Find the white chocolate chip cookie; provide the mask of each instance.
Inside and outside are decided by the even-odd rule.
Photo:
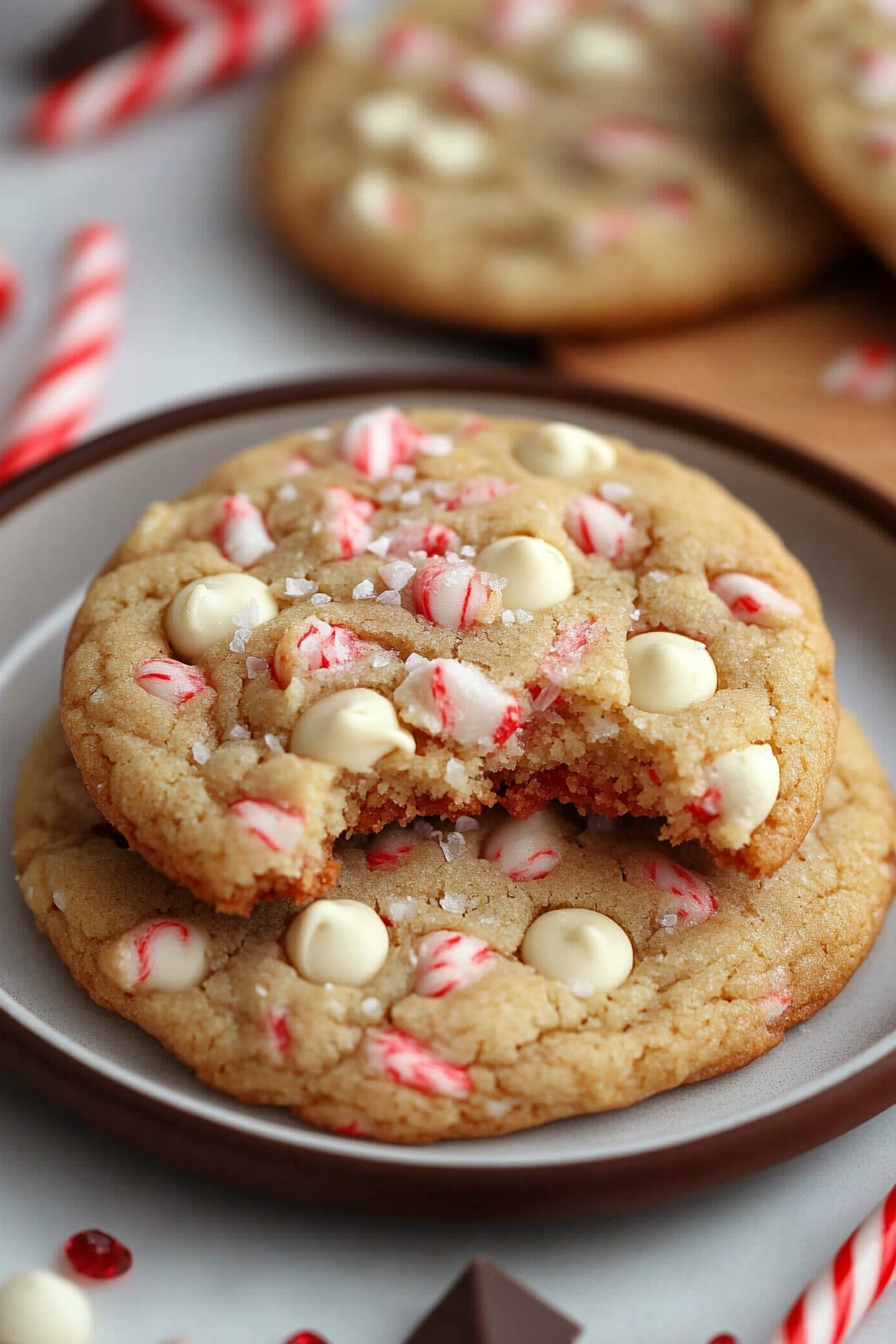
[[[522,822],[494,812],[436,827],[424,821],[339,843],[340,881],[330,896],[297,909],[286,899],[261,905],[246,919],[216,913],[151,869],[92,807],[56,722],[38,740],[22,775],[15,818],[15,859],[27,905],[76,979],[98,1004],[142,1026],[209,1084],[247,1102],[291,1107],[305,1120],[345,1134],[405,1143],[506,1133],[560,1118],[625,1106],[658,1092],[742,1066],[780,1042],[786,1028],[816,1012],[841,989],[873,944],[893,894],[896,811],[880,768],[854,720],[847,716],[824,807],[800,852],[773,877],[757,882],[714,866],[696,845],[678,852],[655,840],[650,823],[581,818],[552,807]]]
[[[772,873],[792,855],[815,817],[832,759],[836,728],[831,644],[810,579],[763,522],[713,482],[665,457],[568,425],[385,407],[239,455],[183,500],[153,505],[90,591],[68,640],[61,716],[79,767],[100,811],[151,864],[222,910],[246,914],[259,899],[320,894],[337,878],[331,855],[336,837],[422,816],[469,816],[497,803],[522,816],[556,800],[589,810],[665,817],[669,839],[701,841],[719,861],[753,875]]]

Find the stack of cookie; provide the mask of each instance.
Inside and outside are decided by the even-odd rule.
[[[281,1105],[330,1130],[400,1142],[500,1133],[613,1107],[748,1063],[836,994],[871,947],[892,896],[896,810],[873,753],[852,719],[838,725],[831,642],[811,579],[764,523],[710,479],[667,458],[580,428],[448,410],[379,408],[242,453],[177,502],[152,505],[91,589],[69,635],[58,722],[39,739],[23,774],[16,819],[16,858],[26,902],[74,976],[96,1002],[141,1024],[208,1083],[247,1101]]]

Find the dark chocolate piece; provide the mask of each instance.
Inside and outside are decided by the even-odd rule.
[[[51,33],[48,41],[35,55],[31,63],[32,72],[38,79],[54,82],[76,73],[89,65],[114,55],[138,42],[158,34],[159,30],[146,19],[133,0],[99,0],[60,32]]]
[[[404,1344],[573,1344],[583,1329],[488,1260],[477,1256]]]

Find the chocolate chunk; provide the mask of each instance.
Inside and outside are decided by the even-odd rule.
[[[142,40],[158,34],[158,30],[146,20],[132,0],[101,0],[59,32],[51,35],[49,41],[35,55],[31,63],[33,75],[42,80],[53,81],[65,78],[96,62],[107,58]]]
[[[582,1332],[582,1327],[564,1316],[488,1259],[477,1257],[403,1344],[572,1344]]]

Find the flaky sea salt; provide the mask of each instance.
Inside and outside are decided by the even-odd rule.
[[[391,483],[380,489],[378,497],[381,503],[389,503],[397,501],[400,497],[402,493],[400,484],[396,483]]]
[[[440,907],[447,912],[460,915],[464,913],[466,909],[466,899],[460,894],[446,891],[443,896],[439,901]]]
[[[238,633],[242,633],[243,629],[247,627],[250,629],[259,624],[260,616],[258,602],[256,598],[252,598],[246,608],[236,614],[233,618],[233,624],[238,628]]]
[[[475,817],[467,816],[459,816],[455,822],[455,829],[463,834],[479,828],[479,822]]]
[[[533,710],[536,712],[544,712],[554,703],[561,693],[561,688],[556,682],[548,682],[546,686],[542,688],[538,695],[533,702]]]
[[[251,632],[247,629],[241,629],[237,631],[229,645],[230,651],[237,653],[245,653],[246,647],[245,641]]]
[[[398,591],[403,589],[416,572],[414,565],[407,560],[395,560],[380,568],[378,572],[380,577],[388,589]]]
[[[413,915],[417,909],[417,901],[412,898],[405,898],[391,901],[387,908],[387,912],[390,918],[395,922],[399,922]]]
[[[303,577],[290,577],[285,580],[285,590],[287,595],[303,598],[309,596],[317,591],[318,585],[316,581]]]
[[[406,507],[415,507],[421,503],[422,499],[422,495],[420,489],[415,487],[404,492],[400,496],[400,503]]]
[[[388,552],[392,539],[391,534],[386,533],[368,544],[366,548],[367,551],[383,559]]]
[[[463,835],[459,831],[454,831],[439,839],[439,844],[447,863],[464,855],[466,848],[466,841]]]
[[[424,818],[417,818],[413,823],[413,831],[424,839],[429,840],[435,836],[440,834],[434,826]]]
[[[591,742],[599,743],[608,741],[618,735],[620,725],[604,717],[598,711],[584,711],[581,716],[581,720],[587,739]]]
[[[246,659],[247,678],[251,680],[257,678],[268,672],[269,668],[267,660],[251,656]]]
[[[364,600],[373,597],[375,591],[373,581],[366,579],[358,583],[352,591],[352,597],[356,600]]]
[[[483,571],[481,576],[485,584],[491,591],[498,592],[502,591],[506,587],[508,580],[504,577]]]
[[[516,623],[516,618],[514,612],[509,609],[505,609],[502,613],[502,621],[505,626],[509,626]]]
[[[311,596],[311,603],[316,606],[323,605],[330,603],[332,599],[330,595],[325,593],[317,592]]]
[[[394,467],[391,473],[392,477],[397,480],[404,483],[409,483],[414,481],[416,477],[416,469],[412,464],[406,463],[400,463]]]
[[[633,493],[633,488],[630,486],[621,482],[607,481],[600,486],[600,493],[603,499],[611,503],[617,503],[630,497]]]
[[[448,435],[440,434],[427,434],[420,439],[418,445],[419,452],[424,456],[437,457],[450,454],[453,449],[453,441]]]
[[[291,483],[287,483],[279,488],[277,492],[277,498],[284,501],[290,502],[295,501],[298,497],[298,492],[296,486]]]
[[[192,745],[192,755],[195,762],[200,765],[207,763],[211,756],[211,751],[205,744],[197,742]]]
[[[311,530],[312,535],[318,535],[323,529],[323,523],[320,519],[317,519],[312,523]]]
[[[595,991],[592,983],[584,980],[574,980],[568,983],[568,987],[575,996],[581,998],[588,998],[592,996]]]
[[[378,603],[386,605],[401,605],[401,596],[399,592],[389,588],[388,590],[378,595],[375,600]]]
[[[268,992],[267,988],[260,984],[255,984],[255,990],[256,994],[260,997],[268,997]]]
[[[279,738],[274,734],[269,732],[264,735],[264,741],[266,745],[273,754],[283,754],[284,750]]]
[[[405,659],[405,666],[409,671],[428,662],[426,658],[416,653],[412,653]]]
[[[63,912],[67,909],[67,899],[65,895],[62,891],[54,891],[52,895],[53,903],[56,908]]]
[[[89,697],[89,701],[92,703],[99,703],[103,701],[105,697],[104,689],[98,688],[93,691]]]
[[[491,1118],[499,1118],[505,1115],[513,1108],[516,1103],[510,1099],[506,1098],[499,1099],[489,1099],[484,1104],[484,1108],[487,1115]]]
[[[470,545],[463,545],[460,549],[459,553],[462,558],[469,559],[473,558],[476,554],[476,549]]]
[[[237,724],[230,730],[230,736],[232,739],[247,740],[251,739],[251,733],[247,728],[242,725]]]
[[[534,618],[532,613],[524,609],[516,609],[515,614],[516,620],[518,624],[526,624],[532,622]]]
[[[381,1012],[382,1006],[380,1002],[377,998],[371,996],[362,1000],[360,1006],[363,1013],[367,1016],[376,1016]]]
[[[374,655],[371,661],[371,666],[374,668],[381,668],[387,666],[390,661],[389,655],[384,652],[381,652]]]
[[[660,927],[670,929],[674,929],[678,923],[678,916],[674,911],[660,916],[657,922]]]
[[[647,572],[647,577],[657,583],[661,583],[667,580],[669,576],[667,572],[657,569],[653,569]]]

